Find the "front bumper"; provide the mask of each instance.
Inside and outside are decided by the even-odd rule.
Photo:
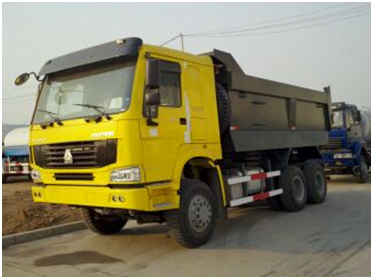
[[[334,158],[334,154],[336,153],[324,153],[323,155],[322,153],[323,161],[325,167],[330,168],[350,168],[355,166],[358,164],[358,160],[355,155],[351,158]]]
[[[142,188],[128,189],[122,189],[99,186],[86,186],[54,185],[32,186],[32,195],[34,202],[61,204],[92,207],[107,208],[116,208],[143,211],[157,211],[175,209],[179,208],[179,196],[171,183],[165,184],[155,184],[152,186],[147,186]],[[114,196],[118,197],[120,196],[124,199],[113,199]]]

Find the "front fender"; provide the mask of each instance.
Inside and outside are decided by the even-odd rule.
[[[175,165],[173,175],[173,180],[180,182],[184,166],[192,159],[199,158],[205,158],[213,162],[217,160],[222,158],[221,149],[220,144],[191,144],[189,145],[184,145],[180,146],[177,153]]]
[[[178,150],[177,158],[174,171],[173,178],[174,184],[173,182],[174,187],[177,187],[176,191],[180,190],[180,182],[182,178],[183,169],[188,162],[194,159],[202,159],[207,162],[209,166],[217,171],[220,187],[220,189],[224,205],[226,205],[226,198],[224,186],[224,182],[222,174],[219,165],[214,164],[216,160],[222,159],[221,147],[220,144],[194,144],[188,145],[181,146]]]

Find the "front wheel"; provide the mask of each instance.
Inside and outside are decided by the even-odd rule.
[[[355,175],[357,179],[358,183],[366,183],[368,179],[368,169],[367,164],[364,157],[361,154],[360,157],[360,163],[358,173],[356,174]]]
[[[4,184],[8,182],[8,176],[6,174],[2,174],[2,183],[4,183]]]
[[[166,214],[166,220],[171,234],[176,241],[183,246],[189,248],[194,248],[205,244],[211,237],[213,233],[217,216],[217,210],[214,195],[210,188],[202,181],[194,179],[186,179],[182,181],[180,197],[180,208],[177,210],[168,211]]]
[[[119,232],[124,227],[128,220],[129,219],[116,215],[111,215],[101,214],[93,208],[80,208],[82,218],[85,224],[89,229],[98,234],[105,235],[113,234]]]

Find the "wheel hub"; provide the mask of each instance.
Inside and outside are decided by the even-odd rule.
[[[211,222],[212,216],[212,208],[208,200],[204,197],[200,195],[196,195],[196,196],[192,198],[190,204],[188,212],[189,216],[189,221],[190,225],[194,231],[199,232],[203,232],[208,227]]]
[[[318,172],[317,174],[316,172],[315,179],[315,184],[317,192],[322,195],[323,193],[324,195],[325,187],[325,183],[324,178],[322,174]]]
[[[293,189],[294,197],[297,201],[301,202],[303,200],[305,193],[305,186],[303,181],[300,177],[296,176],[293,180]]]

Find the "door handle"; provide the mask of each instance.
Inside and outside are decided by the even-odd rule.
[[[180,125],[186,125],[187,123],[187,122],[186,118],[180,118],[179,121]]]

